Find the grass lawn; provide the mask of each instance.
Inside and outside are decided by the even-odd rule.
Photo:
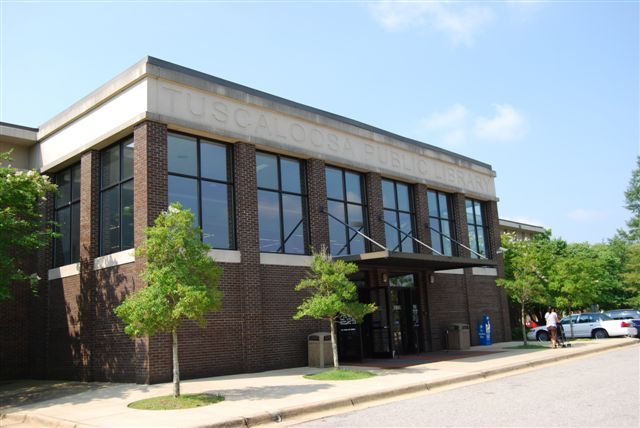
[[[189,394],[181,395],[177,398],[174,398],[173,395],[168,396],[156,397],[137,401],[129,404],[128,407],[143,410],[168,410],[185,409],[199,407],[217,403],[225,400],[223,396],[203,393],[199,394]]]
[[[523,345],[525,344],[515,346],[505,347],[502,349],[549,349],[549,346],[547,346],[535,344],[528,343],[527,345]]]
[[[357,370],[339,369],[334,369],[333,369],[311,375],[305,375],[304,378],[315,380],[327,381],[328,380],[354,380],[363,379],[371,377],[376,376],[376,374],[366,371]]]

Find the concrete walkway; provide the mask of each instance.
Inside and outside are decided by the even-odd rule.
[[[140,399],[172,394],[171,383],[151,385],[94,383],[90,384],[66,382],[68,393],[63,396],[48,395],[56,382],[25,381],[0,385],[1,414],[0,427],[44,426],[69,427],[243,427],[276,422],[287,422],[305,415],[335,409],[349,409],[364,403],[401,395],[427,391],[435,388],[476,380],[626,346],[636,346],[640,352],[640,340],[631,338],[612,338],[601,340],[574,341],[571,348],[532,350],[508,349],[522,342],[500,343],[490,346],[472,347],[470,351],[494,351],[490,353],[470,352],[473,356],[426,363],[398,369],[370,369],[379,376],[358,381],[316,381],[304,379],[302,375],[317,372],[322,370],[305,367],[257,373],[181,381],[182,394],[206,392],[220,394],[226,398],[224,402],[195,409],[163,411],[134,410],[127,407],[129,403]],[[34,396],[23,401],[15,400],[17,390],[23,396],[21,388],[26,389]],[[38,388],[43,399],[38,401]]]

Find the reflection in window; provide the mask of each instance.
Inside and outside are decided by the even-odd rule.
[[[133,247],[133,165],[134,145],[133,138],[130,137],[102,151],[101,156],[100,225],[101,235],[100,255],[113,253]]]
[[[390,251],[414,253],[415,249],[413,238],[414,234],[414,215],[410,188],[408,184],[403,183],[391,180],[383,179],[382,184],[385,227],[386,245]]]
[[[258,204],[260,251],[274,253],[307,254],[307,205],[306,194],[302,164],[299,160],[261,152],[256,152],[256,167],[258,190]]]
[[[220,249],[231,249],[235,248],[233,189],[230,147],[226,144],[169,132],[168,137],[168,203],[180,202],[185,209],[190,209],[195,216],[194,223],[202,229],[203,241],[213,248]]]
[[[55,182],[58,187],[58,192],[55,198],[55,211],[54,215],[56,224],[56,231],[61,235],[54,240],[54,266],[59,266],[79,262],[80,195],[80,164],[76,164],[55,174]]]
[[[450,238],[455,239],[452,220],[453,212],[451,208],[451,200],[450,195],[438,191],[428,190],[429,225],[431,228],[431,244],[434,249],[445,256],[454,256],[454,247]]]
[[[475,252],[487,258],[488,250],[488,230],[484,215],[484,207],[482,202],[471,199],[467,199],[465,200],[468,231],[470,248]],[[472,252],[471,254],[471,258],[481,258]]]
[[[329,215],[330,254],[335,256],[362,253],[366,251],[365,239],[354,230],[368,234],[365,218],[366,209],[364,203],[363,186],[363,178],[361,174],[333,167],[326,167],[326,183],[329,214],[341,220],[339,221]],[[352,229],[345,226],[340,221],[349,225]]]

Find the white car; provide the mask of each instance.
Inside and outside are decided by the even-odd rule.
[[[593,338],[600,339],[608,337],[623,336],[636,336],[638,331],[630,322],[622,320],[614,320],[608,316],[602,313],[583,313],[571,315],[562,319],[561,324],[566,338]],[[527,334],[527,338],[531,340],[546,341],[550,340],[550,335],[544,325],[530,330]]]

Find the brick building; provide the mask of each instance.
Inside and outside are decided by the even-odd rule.
[[[213,247],[211,254],[224,268],[220,286],[224,293],[223,310],[210,316],[206,329],[187,323],[180,332],[181,375],[187,378],[256,371],[306,365],[306,335],[329,327],[315,320],[294,321],[292,317],[303,296],[293,290],[310,263],[309,249],[326,245],[334,256],[357,262],[360,270],[355,276],[361,301],[375,302],[380,308],[357,327],[344,318],[340,326],[340,353],[343,360],[396,356],[443,349],[449,323],[470,323],[472,345],[479,342],[474,328],[485,313],[491,317],[495,341],[510,340],[506,295],[494,283],[503,268],[496,254],[500,242],[493,169],[489,165],[442,149],[148,56],[37,129],[0,124],[0,150],[14,148],[14,164],[52,174],[60,188],[59,194],[47,201],[46,214],[60,223],[61,237],[35,259],[43,281],[36,297],[19,288],[17,300],[0,304],[1,378],[38,377],[154,383],[171,378],[171,350],[168,336],[132,340],[123,333],[123,325],[112,312],[127,294],[143,286],[138,276],[145,263],[133,254],[145,227],[174,200],[195,211],[205,241]]]

